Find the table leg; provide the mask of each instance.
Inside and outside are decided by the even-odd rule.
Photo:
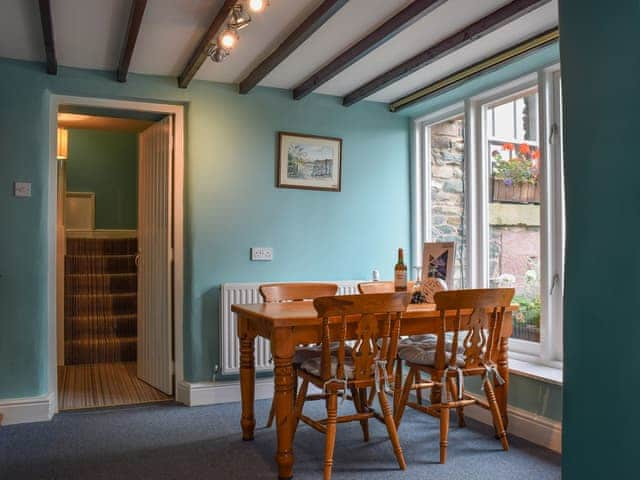
[[[248,327],[247,322],[243,319],[239,317],[238,324],[238,333],[240,340],[240,379],[241,393],[242,415],[241,417],[242,437],[244,441],[250,441],[254,439],[255,422],[254,411],[255,383],[255,359],[254,354],[255,334]]]
[[[281,480],[292,478],[294,461],[293,448],[293,439],[295,423],[294,398],[294,389],[293,366],[294,347],[290,330],[282,329],[287,331],[276,331],[272,338],[271,345],[275,369],[275,399],[274,399],[276,414],[277,444],[276,460],[278,465],[278,475]]]
[[[501,413],[505,430],[508,425],[508,415],[507,406],[508,402],[509,380],[508,355],[508,337],[502,337],[500,340],[497,365],[499,374],[504,380],[504,384],[500,385],[496,384],[494,390]]]

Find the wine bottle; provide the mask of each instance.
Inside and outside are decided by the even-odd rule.
[[[407,268],[404,262],[403,248],[398,248],[398,258],[397,262],[395,266],[394,275],[394,281],[395,291],[398,292],[407,291]]]

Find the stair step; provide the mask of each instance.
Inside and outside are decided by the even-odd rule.
[[[65,292],[71,295],[87,293],[98,294],[103,293],[107,294],[126,293],[133,293],[137,291],[137,273],[102,274],[65,274]]]
[[[70,338],[74,340],[80,340],[98,336],[125,337],[135,337],[137,330],[137,315],[133,314],[123,315],[99,315],[79,316],[70,316],[66,318],[65,327],[65,338]]]
[[[137,238],[102,239],[88,238],[66,238],[66,253],[69,255],[100,255],[104,256],[111,255],[134,255],[137,251]]]
[[[134,337],[116,338],[103,337],[99,339],[82,339],[67,341],[65,343],[65,364],[77,364],[98,363],[115,362],[136,361],[137,340],[135,336]]]
[[[65,274],[76,274],[80,273],[95,274],[135,273],[136,274],[135,255],[132,254],[128,255],[65,255]]]
[[[65,317],[70,316],[88,316],[100,314],[105,315],[116,315],[133,314],[137,313],[137,293],[119,293],[117,294],[73,294],[65,295]]]

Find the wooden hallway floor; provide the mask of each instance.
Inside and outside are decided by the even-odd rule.
[[[104,363],[58,366],[58,401],[60,410],[82,409],[156,402],[172,400],[172,398],[136,377],[136,362],[120,362],[116,363]]]

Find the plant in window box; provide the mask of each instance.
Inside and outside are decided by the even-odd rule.
[[[538,149],[527,144],[516,145],[512,143],[504,143],[501,151],[508,153],[509,158],[503,158],[503,153],[499,150],[493,150],[491,154],[493,163],[493,201],[498,202],[529,203],[540,203],[540,187],[538,179],[539,172],[538,163],[540,154]]]

